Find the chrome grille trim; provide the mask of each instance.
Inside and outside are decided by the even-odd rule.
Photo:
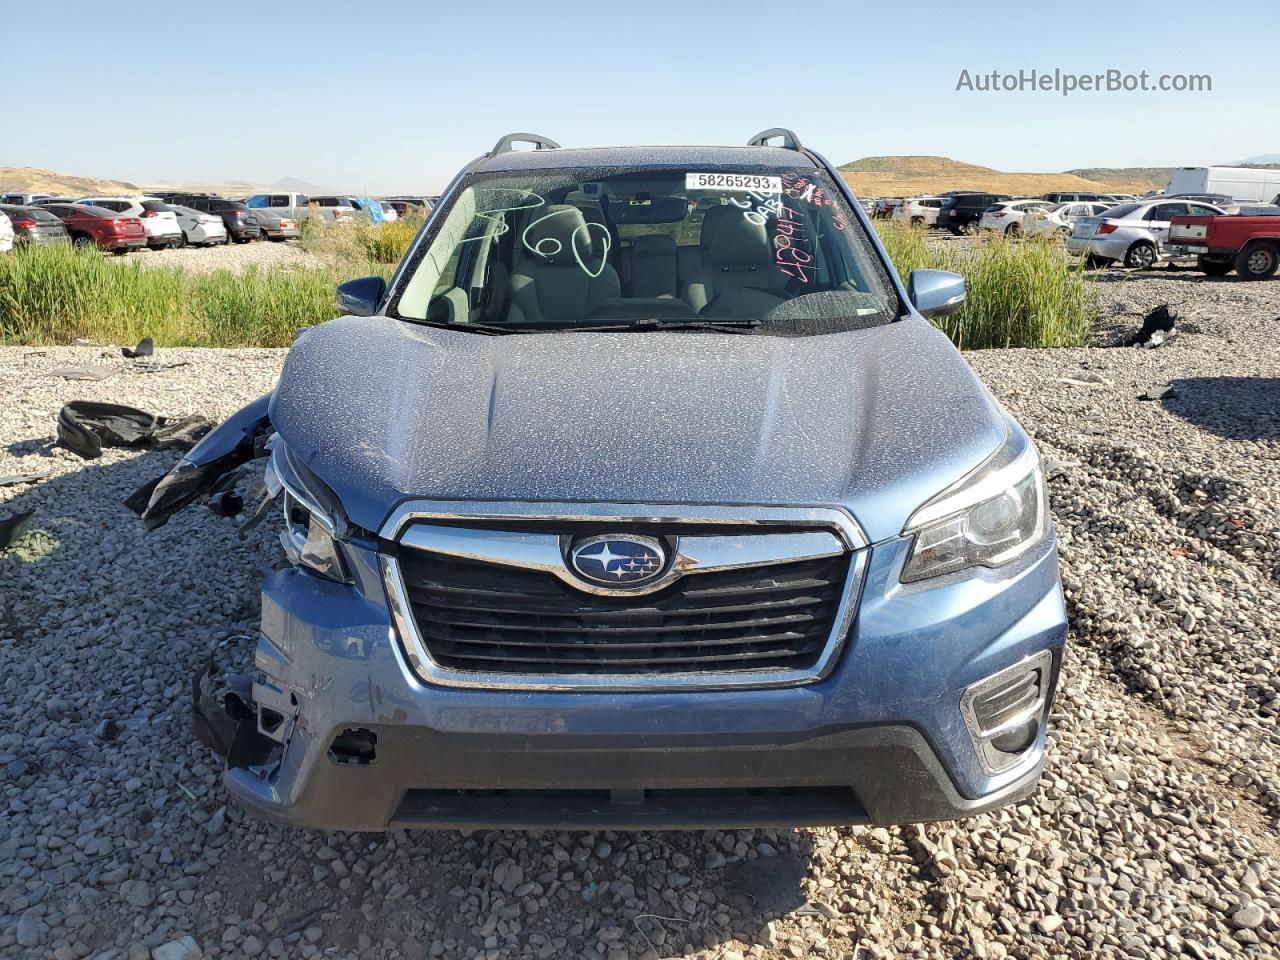
[[[382,536],[408,549],[422,549],[441,530],[440,521],[495,520],[562,522],[592,520],[688,525],[742,525],[742,541],[763,549],[772,538],[763,537],[769,526],[823,528],[780,535],[789,542],[785,551],[799,551],[799,556],[831,556],[849,552],[850,562],[831,630],[816,663],[805,669],[772,669],[756,671],[696,671],[646,675],[595,673],[572,674],[484,672],[451,668],[434,661],[416,624],[401,566],[393,550],[382,552],[380,559],[390,611],[400,643],[394,644],[406,673],[425,683],[457,688],[535,691],[673,691],[784,687],[816,682],[833,671],[852,625],[869,557],[863,532],[846,512],[830,508],[691,506],[617,504],[528,504],[419,501],[401,506],[384,524]],[[555,561],[561,563],[558,535],[531,534],[541,540],[525,540],[521,534],[478,538],[489,552],[518,561],[537,561],[530,569],[546,569],[549,541],[555,539]],[[679,575],[696,576],[699,571],[758,565],[722,551],[714,568],[707,548],[701,557],[685,547],[689,542],[709,548],[711,538],[692,534],[681,537],[681,552],[702,563]],[[458,535],[440,538],[445,555],[462,548]],[[416,525],[429,527],[415,534]],[[480,549],[475,542],[467,550]]]

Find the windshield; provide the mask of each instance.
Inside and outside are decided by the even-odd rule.
[[[834,332],[886,323],[900,314],[900,304],[882,264],[840,190],[818,169],[731,173],[689,169],[555,170],[477,179],[451,199],[449,210],[407,265],[390,311],[402,319],[453,324],[489,333],[537,329],[742,326],[764,333],[795,335]]]

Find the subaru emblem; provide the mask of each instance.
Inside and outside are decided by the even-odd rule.
[[[569,557],[573,571],[582,579],[590,583],[611,586],[636,586],[652,580],[662,573],[666,564],[666,551],[661,540],[644,536],[620,534],[608,534],[589,537],[574,543],[570,548]]]

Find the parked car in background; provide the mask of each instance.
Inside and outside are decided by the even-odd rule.
[[[51,199],[51,195],[42,193],[8,193],[4,194],[0,194],[0,204],[23,206],[28,206],[39,200],[47,199]]]
[[[165,201],[151,197],[117,197],[83,197],[79,202],[104,208],[129,217],[136,217],[142,221],[147,237],[147,245],[154,249],[172,248],[182,245],[184,238],[175,213]]]
[[[279,217],[297,222],[307,216],[312,198],[305,194],[293,192],[256,194],[243,201],[246,207],[251,210],[267,210]]]
[[[384,221],[391,222],[399,219],[399,212],[389,201],[377,201],[382,210]]]
[[[56,203],[43,206],[61,219],[73,245],[78,249],[94,247],[120,255],[130,251],[143,249],[148,246],[148,238],[141,218],[122,215],[115,210],[82,203]]]
[[[30,201],[31,205],[42,206],[54,203],[65,204],[70,204],[79,202],[79,198],[64,196],[46,196]]]
[[[979,229],[997,232],[1010,236],[1016,236],[1022,232],[1025,217],[1035,211],[1045,210],[1054,205],[1050,201],[1042,199],[1019,199],[997,202],[984,209],[978,223]]]
[[[1176,216],[1197,215],[1217,216],[1223,213],[1220,209],[1203,204],[1181,200],[1161,199],[1112,207],[1099,216],[1083,218],[1076,221],[1066,244],[1070,253],[1087,256],[1096,261],[1118,261],[1133,269],[1146,269],[1156,263],[1164,253],[1171,220]]]
[[[299,222],[291,217],[277,216],[274,211],[269,209],[258,209],[254,213],[261,231],[261,236],[263,240],[281,241],[299,237],[301,232]]]
[[[0,212],[0,253],[6,253],[13,249],[15,241],[15,233],[10,219],[7,214]]]
[[[1170,181],[1164,192],[1166,196],[1198,196],[1219,195],[1236,202],[1253,203],[1265,203],[1280,190],[1280,169],[1245,167],[1180,167],[1171,171]]]
[[[1175,194],[1166,193],[1162,199],[1169,200],[1181,200],[1194,201],[1211,205],[1220,209],[1229,214],[1238,212],[1240,206],[1238,202],[1231,197],[1223,194],[1199,194],[1195,193]]]
[[[893,210],[892,218],[905,222],[913,226],[920,226],[931,227],[936,225],[941,207],[946,199],[942,197],[931,196],[925,197],[905,198],[900,205]]]
[[[1091,201],[1100,199],[1101,195],[1096,193],[1088,192],[1049,192],[1041,196],[1041,199],[1055,203],[1061,203],[1083,201]]]
[[[175,194],[170,197],[177,202],[196,210],[217,215],[222,219],[229,240],[244,243],[262,237],[262,232],[258,213],[247,208],[244,202],[225,198],[211,194]]]
[[[1242,279],[1261,280],[1275,276],[1280,265],[1280,207],[1246,209],[1235,215],[1213,216],[1191,215],[1175,217],[1171,222],[1167,248],[1171,257],[1196,257],[1199,270],[1211,276],[1222,276],[1234,270]]]
[[[944,203],[939,213],[938,224],[950,230],[953,234],[970,233],[975,231],[983,212],[994,203],[1012,199],[1009,195],[983,193],[962,193],[949,197]]]
[[[392,199],[384,201],[384,206],[389,206],[397,212],[399,219],[416,216],[424,216],[429,209],[423,204],[408,200],[398,199]]]
[[[209,246],[228,243],[228,235],[222,219],[219,215],[197,210],[191,207],[179,204],[171,204],[184,235],[182,245]]]
[[[6,215],[10,222],[13,230],[15,245],[33,244],[38,245],[68,243],[69,237],[62,220],[45,207],[32,205],[19,205],[0,203],[0,212]]]
[[[1076,221],[1085,217],[1099,216],[1115,205],[1108,202],[1098,201],[1072,202],[1056,204],[1046,208],[1029,211],[1023,218],[1022,229],[1029,235],[1059,234],[1064,237],[1069,236]]]
[[[355,219],[356,210],[350,203],[350,198],[339,196],[320,196],[311,198],[311,211],[325,221],[332,222],[348,221]]]
[[[894,212],[903,202],[903,198],[880,198],[876,200],[873,215],[877,219],[887,219],[891,218]]]

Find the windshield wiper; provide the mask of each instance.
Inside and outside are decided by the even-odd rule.
[[[457,330],[492,336],[516,333],[535,332],[534,328],[524,327],[510,327],[498,325],[468,322],[462,323],[411,318],[397,317],[408,322],[438,329]]]
[[[762,325],[759,319],[729,320],[705,320],[701,319],[683,320],[666,320],[650,318],[609,324],[589,325],[577,325],[558,328],[571,332],[621,332],[639,330],[711,330],[719,332],[744,333]]]

